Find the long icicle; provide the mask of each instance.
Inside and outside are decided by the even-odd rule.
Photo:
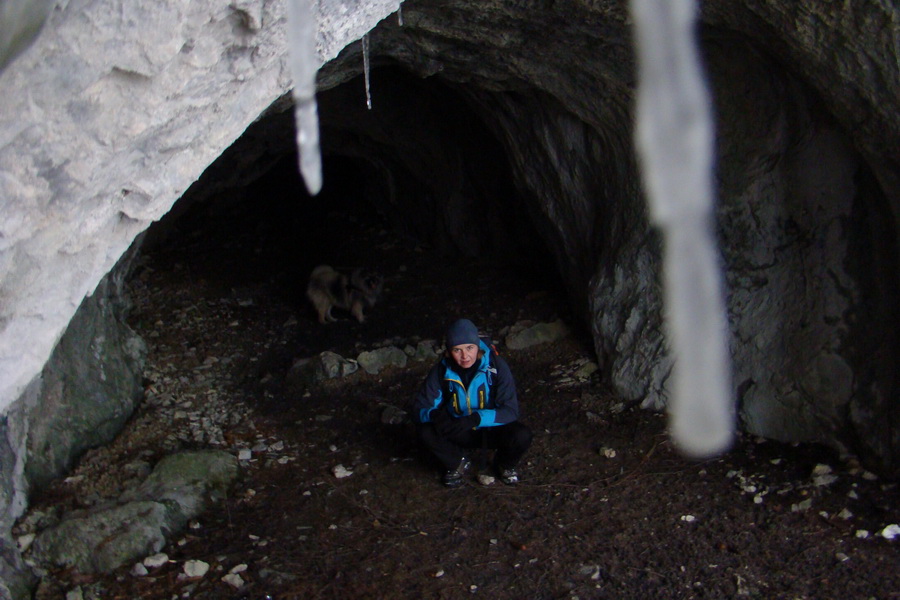
[[[322,189],[322,169],[319,138],[319,128],[316,97],[316,75],[320,65],[316,49],[317,22],[313,0],[287,0],[287,35],[289,46],[289,62],[294,85],[293,90],[299,169],[309,193],[314,196]]]
[[[364,34],[362,38],[362,48],[364,68],[365,91],[367,108],[371,111],[372,105],[370,89],[370,69],[369,46],[369,38],[368,34]]]
[[[710,99],[701,68],[694,32],[697,8],[694,0],[630,0],[636,29],[639,72],[636,139],[642,164],[642,176],[648,196],[651,220],[662,231],[666,328],[675,360],[673,368],[674,392],[669,402],[670,430],[677,446],[686,454],[697,457],[709,456],[728,449],[733,436],[734,420],[726,317],[717,249],[713,227],[713,130]]]

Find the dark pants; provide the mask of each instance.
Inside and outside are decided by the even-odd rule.
[[[456,469],[467,449],[485,448],[496,450],[493,463],[497,469],[513,469],[531,445],[533,435],[530,429],[519,421],[504,425],[480,428],[467,431],[458,436],[442,437],[431,423],[420,424],[417,428],[418,437],[425,446],[442,464],[447,470]]]

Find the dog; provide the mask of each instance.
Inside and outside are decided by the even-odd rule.
[[[383,278],[378,272],[368,269],[358,268],[351,271],[349,275],[338,271],[328,265],[319,265],[311,272],[306,293],[317,313],[319,322],[323,324],[338,321],[331,313],[334,307],[347,311],[361,323],[365,321],[363,308],[374,306],[383,289]]]

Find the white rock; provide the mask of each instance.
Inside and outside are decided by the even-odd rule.
[[[822,487],[830,485],[839,479],[837,476],[832,474],[824,474],[813,477],[813,484],[818,487]]]
[[[34,533],[29,533],[20,536],[17,538],[17,542],[19,550],[22,553],[26,552],[33,542],[36,537]]]
[[[861,539],[865,539],[869,537],[870,533],[868,530],[860,529],[855,532],[856,537]]]
[[[342,465],[338,464],[332,468],[332,472],[336,478],[340,479],[348,477],[354,473],[350,470],[349,470]]]
[[[238,455],[238,459],[242,461],[249,461],[252,457],[252,450],[244,448],[239,451]]]
[[[244,581],[241,576],[235,573],[229,573],[222,577],[222,581],[235,588],[235,589],[239,589],[244,586]]]
[[[183,570],[185,575],[190,578],[197,578],[205,576],[210,567],[208,563],[200,560],[189,560],[184,563]]]
[[[898,536],[900,536],[900,527],[896,524],[892,524],[885,527],[880,533],[881,536],[888,540],[892,540]]]
[[[608,447],[603,447],[600,451],[603,456],[607,458],[615,458],[617,454],[616,450]]]
[[[485,474],[479,474],[477,477],[477,481],[484,486],[492,485],[495,481],[495,477]]]
[[[141,563],[136,563],[132,568],[130,572],[131,575],[137,577],[142,577],[148,575],[148,571],[146,567]]]
[[[687,522],[694,522],[696,519],[696,517],[692,515],[683,515],[682,517],[681,515],[681,520]]]
[[[159,553],[146,557],[142,562],[143,565],[149,569],[157,568],[165,564],[169,561],[168,555],[164,553]]]
[[[814,468],[812,472],[813,476],[823,475],[832,473],[832,469],[829,465],[823,464],[817,464]]]
[[[248,567],[248,565],[244,563],[242,563],[235,566],[231,569],[230,568],[229,573],[234,574],[242,573],[243,572],[247,571]]]

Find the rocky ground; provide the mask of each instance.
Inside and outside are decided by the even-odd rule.
[[[130,284],[135,304],[130,324],[147,340],[146,399],[116,442],[85,455],[71,476],[34,501],[34,510],[63,512],[114,497],[140,480],[159,458],[182,449],[215,447],[241,455],[242,478],[229,497],[172,536],[162,555],[141,568],[131,564],[101,576],[56,569],[44,577],[37,598],[169,599],[418,598],[865,598],[885,599],[900,596],[900,540],[888,540],[898,519],[898,487],[823,449],[741,437],[727,455],[701,462],[685,460],[669,444],[665,418],[617,399],[584,366],[594,360],[590,341],[577,332],[563,341],[522,350],[504,349],[503,333],[516,322],[565,320],[578,327],[553,281],[503,269],[489,261],[444,261],[379,227],[371,216],[357,223],[342,213],[323,217],[315,231],[292,237],[296,222],[287,217],[255,221],[258,207],[235,227],[231,215],[185,217],[176,234],[143,259]],[[410,424],[389,418],[410,400],[431,363],[413,360],[372,375],[360,371],[307,390],[292,385],[288,374],[295,361],[329,349],[345,357],[394,344],[401,348],[440,337],[445,325],[466,315],[497,340],[519,383],[524,419],[537,433],[517,486],[467,484],[451,491],[440,486],[438,470],[414,443]],[[319,261],[345,265],[375,265],[387,276],[384,295],[363,325],[348,318],[322,327],[303,298],[306,273]]]

